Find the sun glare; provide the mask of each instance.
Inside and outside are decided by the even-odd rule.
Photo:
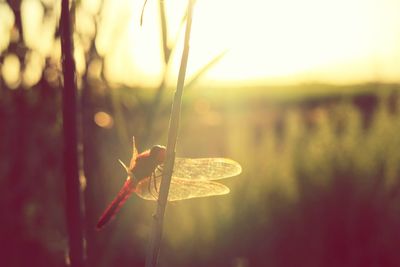
[[[255,0],[199,0],[196,4],[193,25],[188,70],[188,76],[192,75],[220,54],[226,52],[225,56],[207,72],[202,81],[227,82],[253,82],[292,83],[308,81],[319,81],[345,83],[350,82],[360,82],[374,80],[397,81],[400,76],[400,48],[400,18],[395,11],[400,9],[400,1],[380,0],[341,0],[335,1],[305,0],[301,1],[287,0],[277,1]],[[135,79],[137,83],[152,86],[160,82],[161,73],[164,69],[160,39],[157,1],[148,1],[144,14],[143,26],[139,26],[142,1],[134,0],[129,27],[125,33],[127,44],[121,47],[121,55],[125,49],[129,51],[129,56],[121,56],[114,60],[113,68],[125,81]],[[180,27],[187,1],[165,1],[169,30],[169,45],[178,40],[170,71],[171,81],[175,80],[178,72],[184,31]],[[115,69],[114,64],[122,66]]]
[[[400,8],[400,0],[304,0],[300,1],[292,0],[271,1],[267,0],[196,0],[187,73],[188,79],[221,54],[225,55],[202,76],[200,83],[204,85],[211,81],[215,84],[243,83],[274,84],[278,83],[321,82],[342,83],[376,81],[392,82],[400,80],[400,17],[397,12]],[[143,15],[143,24],[139,25],[144,0],[122,0],[120,1],[104,1],[95,42],[98,53],[105,57],[104,74],[111,83],[142,87],[155,87],[159,85],[167,68],[167,81],[169,85],[175,85],[181,58],[184,29],[182,22],[188,0],[164,0],[168,27],[168,43],[170,47],[176,46],[172,53],[170,65],[166,68],[161,42],[159,10],[159,0],[148,0]],[[55,22],[59,18],[55,16],[48,22],[54,26],[40,24],[43,19],[44,11],[39,0],[23,0],[21,7],[25,31],[23,37],[29,48],[36,49],[43,58],[52,53]],[[84,10],[77,10],[77,32],[94,35],[94,26],[85,16],[95,13],[99,6],[99,0],[84,0],[82,6]],[[80,73],[85,72],[84,44],[76,46],[77,65]],[[31,84],[37,80],[37,74],[28,72],[23,78],[24,83]],[[17,67],[2,67],[3,72],[11,72]],[[3,15],[7,13],[7,9],[0,9]],[[3,39],[7,40],[11,37],[5,34]],[[10,31],[1,28],[0,33]],[[0,40],[0,52],[4,45]]]
[[[277,1],[251,0],[253,1],[230,0],[208,1],[197,1],[191,56],[193,70],[219,50],[228,49],[227,55],[207,76],[214,80],[245,80],[253,79],[277,82],[283,82],[305,80],[326,80],[341,81],[365,80],[379,78],[396,79],[400,76],[399,67],[396,72],[375,73],[377,69],[381,69],[396,58],[399,63],[400,53],[398,48],[400,44],[400,19],[393,10],[400,10],[400,2],[386,1],[339,0],[335,1],[306,0],[300,1],[287,0]],[[357,69],[346,69],[346,65]],[[370,77],[378,74],[384,77]]]

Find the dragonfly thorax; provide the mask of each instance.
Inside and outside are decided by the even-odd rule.
[[[159,165],[163,164],[165,159],[165,147],[156,145],[151,148],[152,149],[139,154],[135,160],[134,167],[131,169],[132,175],[135,179],[135,180],[139,181],[147,177],[149,177],[153,174],[157,167]]]
[[[165,160],[166,156],[166,149],[164,146],[156,145],[152,147],[150,151],[150,156],[157,164],[158,165],[163,164]]]

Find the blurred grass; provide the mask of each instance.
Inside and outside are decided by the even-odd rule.
[[[365,85],[356,87],[320,87],[318,93],[314,86],[310,92],[287,98],[281,96],[272,100],[266,90],[233,92],[212,90],[192,91],[186,94],[178,146],[178,156],[197,157],[222,156],[233,158],[242,164],[243,175],[224,181],[231,189],[231,193],[226,196],[184,201],[170,204],[168,208],[164,233],[165,243],[160,261],[161,266],[231,266],[238,262],[255,266],[375,266],[395,266],[400,263],[400,257],[391,248],[400,245],[397,229],[400,225],[399,201],[400,177],[400,143],[398,137],[400,129],[397,86]],[[140,203],[136,204],[122,220],[143,216],[149,219],[155,207],[152,203]],[[127,226],[144,245],[147,241],[148,221],[139,226]]]
[[[261,99],[267,102],[280,103],[286,103],[297,102],[301,100],[341,97],[351,97],[355,95],[370,94],[384,94],[392,91],[398,89],[398,84],[394,83],[393,84],[387,83],[372,82],[366,83],[343,85],[312,83],[308,83],[295,85],[263,86],[239,86],[234,84],[230,86],[218,86],[218,88],[212,86],[206,87],[200,87],[196,85],[190,86],[185,92],[185,101],[190,102],[195,100],[200,96],[208,98],[211,102],[219,102],[222,104],[232,101],[243,103],[247,100],[256,99]],[[115,94],[120,94],[125,97],[132,98],[132,96],[138,97],[144,100],[150,100],[153,96],[153,91],[148,89],[139,89],[132,93],[132,90],[122,88]],[[168,89],[165,93],[171,97],[174,91],[173,87]],[[168,96],[164,98],[164,104],[169,103],[170,99]]]
[[[211,88],[202,90],[192,89],[185,93],[176,155],[183,157],[205,157],[222,156],[234,159],[241,163],[244,171],[240,176],[221,181],[232,189],[229,195],[170,203],[167,208],[159,266],[400,266],[400,257],[396,250],[400,245],[400,207],[399,203],[400,181],[400,107],[398,85],[367,84],[354,87],[311,86],[309,92],[305,86],[297,87],[298,93],[290,97],[272,97],[267,88],[250,91],[219,91]],[[142,92],[121,89],[98,93],[93,93],[84,107],[85,170],[87,179],[86,204],[89,262],[91,266],[143,265],[150,224],[156,204],[133,196],[110,226],[100,233],[94,231],[95,224],[102,211],[122,185],[126,175],[116,160],[129,161],[131,154],[131,136],[135,135],[140,151],[156,143],[165,144],[171,95],[167,94],[154,123],[151,135],[146,132],[146,115],[152,110]],[[13,207],[2,234],[12,240],[14,245],[34,252],[36,262],[52,261],[54,266],[61,266],[64,244],[62,201],[57,201],[62,195],[59,151],[60,119],[57,113],[56,91],[46,92],[37,88],[24,92],[5,91],[0,101],[0,115],[9,130],[4,132],[0,147],[4,155],[8,154],[0,164],[1,185],[8,193],[1,196],[3,208]],[[106,111],[113,119],[112,127],[98,127],[92,118],[97,111]],[[25,117],[23,127],[13,119],[19,114],[14,107],[23,100]],[[14,169],[24,172],[17,180],[11,176]],[[292,87],[287,93],[296,91],[296,87]],[[153,92],[147,90],[148,100]],[[14,150],[22,145],[25,150]]]

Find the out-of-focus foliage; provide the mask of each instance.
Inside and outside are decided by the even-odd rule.
[[[244,261],[251,266],[375,266],[395,266],[400,260],[394,248],[399,245],[400,240],[396,230],[400,222],[398,203],[400,184],[399,176],[400,146],[397,136],[400,125],[397,94],[361,95],[339,99],[331,98],[310,99],[289,104],[273,105],[258,99],[243,105],[221,107],[221,100],[204,99],[198,100],[204,108],[194,112],[186,111],[186,127],[182,128],[181,144],[186,153],[198,156],[205,153],[229,155],[241,162],[244,171],[242,176],[226,182],[231,188],[231,194],[227,197],[199,200],[169,206],[166,235],[172,251],[181,251],[180,263],[173,257],[164,260],[185,266],[189,262],[195,266],[205,266],[211,263],[222,266]],[[215,251],[219,251],[219,259],[215,258]],[[215,123],[215,117],[219,117],[219,123]]]
[[[159,262],[163,266],[400,266],[400,256],[396,249],[400,246],[399,226],[400,152],[400,113],[398,85],[371,84],[344,88],[316,85],[273,89],[287,92],[277,98],[266,88],[242,90],[193,88],[185,92],[177,155],[188,157],[228,156],[240,162],[244,170],[242,175],[222,182],[231,188],[230,195],[172,203],[167,208],[162,249]],[[26,0],[0,2],[0,156],[0,210],[4,211],[0,232],[0,250],[4,266],[63,266],[66,247],[61,159],[60,67],[59,36],[56,24],[59,14],[58,4],[48,1]],[[129,161],[131,150],[131,136],[135,134],[139,151],[158,143],[165,144],[167,132],[171,92],[158,102],[156,92],[122,87],[111,89],[104,72],[106,57],[96,46],[95,38],[103,38],[104,43],[122,32],[115,31],[99,33],[105,2],[94,7],[81,0],[76,7],[76,50],[82,101],[82,132],[85,179],[86,231],[89,266],[143,266],[151,219],[156,205],[133,196],[110,226],[101,232],[94,232],[94,226],[102,211],[123,184],[125,173],[116,160]],[[30,28],[35,28],[40,34],[29,35]],[[123,24],[125,16],[117,16],[118,21]],[[36,8],[36,18],[28,13]],[[312,92],[305,96],[299,96],[303,91]]]
[[[374,85],[381,90],[379,94],[359,93],[353,95],[319,96],[286,100],[272,101],[268,98],[248,97],[244,91],[241,96],[225,94],[223,98],[211,90],[188,91],[184,105],[177,156],[193,157],[224,156],[233,158],[242,164],[243,174],[238,177],[222,181],[231,188],[231,193],[226,196],[189,200],[170,204],[167,210],[163,247],[160,260],[161,266],[289,266],[323,266],[327,265],[372,266],[376,263],[384,265],[395,266],[400,260],[393,248],[397,246],[400,239],[395,234],[400,222],[397,209],[399,184],[399,143],[396,138],[400,125],[398,87]],[[102,253],[104,266],[114,265],[124,258],[135,262],[136,256],[129,256],[132,246],[143,261],[154,204],[133,196],[116,220],[102,233],[94,237],[102,244],[98,248]],[[106,129],[97,127],[94,131],[97,137],[96,180],[102,183],[96,199],[104,203],[97,206],[98,214],[123,183],[123,171],[114,159],[121,156],[124,161],[128,161],[130,154],[129,141],[119,153],[115,143],[121,142]],[[155,123],[157,135],[162,141],[166,139],[167,118],[160,117]],[[126,97],[124,90],[115,92],[116,104]],[[125,106],[128,110],[132,108],[140,118],[143,114],[133,107]],[[89,218],[94,224],[97,218]]]

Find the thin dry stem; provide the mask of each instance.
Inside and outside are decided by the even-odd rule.
[[[75,62],[74,63],[73,52],[72,26],[71,19],[74,15],[74,6],[69,10],[69,0],[62,0],[61,5],[61,16],[60,20],[61,42],[64,88],[63,89],[63,143],[63,160],[66,200],[65,204],[69,246],[69,258],[71,267],[80,267],[84,266],[84,257],[85,253],[83,233],[83,215],[82,210],[83,208],[79,177],[79,159],[78,144],[79,140],[78,135],[78,109]]]
[[[165,165],[158,198],[156,214],[153,217],[153,222],[146,261],[146,267],[155,267],[157,264],[158,255],[159,253],[163,227],[163,220],[168,197],[169,189],[175,157],[175,149],[178,133],[181,105],[185,79],[189,50],[189,44],[192,21],[192,15],[194,0],[189,0],[187,14],[187,21],[185,35],[184,46],[179,73],[176,92],[175,93],[171,112],[167,148]]]

